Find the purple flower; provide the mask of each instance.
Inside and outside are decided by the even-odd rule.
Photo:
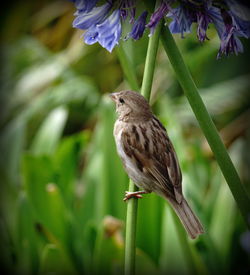
[[[93,9],[89,12],[82,11],[78,10],[76,14],[78,16],[74,19],[73,23],[73,27],[76,28],[84,30],[90,28],[91,26],[99,23],[102,22],[107,15],[111,7],[112,6],[108,3],[105,4],[101,6],[92,8]]]
[[[243,52],[243,46],[241,42],[238,37],[240,34],[233,25],[226,25],[226,27],[224,32],[222,35],[221,39],[221,43],[218,55],[217,54],[217,58],[219,58],[224,54],[227,56],[232,53],[235,53],[236,55],[240,52]]]
[[[236,15],[232,12],[231,12],[233,19],[235,23],[235,24],[239,30],[243,33],[246,38],[250,38],[250,20],[248,21],[243,20],[241,19]]]
[[[217,31],[219,38],[221,39],[222,36],[225,29],[225,25],[220,11],[218,8],[218,12],[210,13],[210,16],[213,23]]]
[[[181,37],[183,38],[184,36],[184,32],[190,32],[192,22],[195,21],[195,17],[194,14],[188,5],[180,4],[180,6],[176,8],[171,10],[171,12],[169,12],[167,16],[172,18],[174,20],[170,23],[169,28],[171,32],[172,33],[181,33]]]
[[[133,22],[135,17],[135,0],[123,0],[120,7],[120,14],[124,21],[129,15],[130,17],[130,22]]]
[[[241,29],[231,12],[229,11],[222,10],[222,16],[224,23],[224,29],[222,33],[223,34],[219,34],[221,41],[219,52],[216,58],[220,58],[223,53],[227,56],[232,53],[236,54],[236,56],[239,52],[243,52],[243,46],[239,38],[240,37],[247,37],[245,31]]]
[[[150,35],[152,35],[157,25],[163,17],[167,14],[170,9],[170,6],[168,2],[162,1],[160,5],[155,12],[151,15],[149,23],[145,26],[149,28],[150,28]]]
[[[250,36],[250,11],[249,6],[243,4],[243,2],[232,0],[226,0],[226,2],[228,6],[230,11],[229,14],[231,15],[233,23],[236,28],[236,29],[240,31],[244,37],[249,38]]]
[[[208,39],[206,33],[208,26],[211,21],[211,20],[208,15],[202,12],[198,11],[197,14],[197,36],[200,41],[203,42],[206,40],[204,39]]]
[[[74,3],[76,7],[79,12],[89,12],[94,8],[98,1],[99,0],[94,0],[90,1],[86,0],[71,0],[73,3],[74,1]]]
[[[170,17],[172,20],[169,25],[169,28],[172,33],[180,33],[183,39],[185,33],[191,31],[192,23],[197,23],[197,36],[200,42],[204,42],[208,38],[206,33],[209,25],[213,23],[216,29],[221,42],[219,51],[217,58],[221,57],[223,54],[228,55],[232,53],[237,54],[243,51],[243,47],[239,37],[250,38],[250,9],[240,1],[232,0],[217,1],[209,0],[182,0],[178,1],[174,0],[161,0],[159,7],[153,12],[147,25],[146,21],[148,12],[145,11],[135,20],[136,9],[139,4],[137,0],[105,0],[103,5],[96,6],[99,0],[69,0],[75,4],[77,10],[75,13],[76,18],[73,22],[73,27],[86,31],[83,36],[85,42],[90,45],[96,42],[111,52],[115,46],[118,44],[122,34],[122,23],[128,18],[132,27],[127,37],[137,40],[142,37],[146,27],[150,28],[150,35],[152,35],[157,25],[164,16]]]
[[[121,36],[121,29],[120,14],[119,10],[115,10],[110,16],[101,23],[100,24],[92,25],[83,35],[85,43],[91,45],[97,42],[99,42],[100,45],[105,48],[111,53],[116,44],[118,44],[119,40]]]
[[[137,40],[141,38],[144,32],[146,23],[146,19],[148,14],[147,10],[146,12],[145,10],[135,22],[133,25],[131,32],[129,33],[128,38],[131,37],[135,40]]]
[[[206,34],[207,29],[209,24],[215,21],[216,20],[223,22],[219,9],[210,5],[208,6],[205,4],[203,9],[199,11],[198,10],[196,14],[197,20],[197,36],[199,40],[199,41],[203,42],[208,38]]]

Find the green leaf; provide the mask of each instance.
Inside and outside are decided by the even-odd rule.
[[[235,207],[235,203],[231,193],[224,181],[223,181],[220,187],[218,195],[215,203],[213,209],[213,216],[211,222],[210,229],[209,229],[211,237],[220,256],[221,262],[223,264],[223,268],[225,272],[229,272],[229,267],[228,263],[230,250],[233,236],[234,229],[234,225],[236,221],[236,215],[237,213]],[[225,225],[227,226],[220,226]]]
[[[122,236],[121,231],[123,225],[122,221],[119,220],[111,216],[105,216],[98,228],[97,233],[93,257],[93,268],[92,272],[95,274],[107,273],[108,274],[118,274],[122,272],[123,262],[123,257],[124,241]]]
[[[177,231],[176,226],[182,226],[175,224],[173,215],[175,214],[170,210],[170,206],[165,206],[163,214],[163,222],[161,234],[161,244],[162,244],[161,248],[160,267],[162,272],[172,274],[187,274],[190,272],[189,267],[182,249],[182,245],[179,238]]]
[[[61,107],[60,108],[54,109],[47,117],[41,126],[37,133],[31,146],[31,150],[36,154],[52,154],[55,150],[58,144],[62,134],[63,130],[64,129],[68,114],[66,109]]]
[[[70,274],[75,275],[73,274],[78,274],[67,257],[65,255],[55,244],[47,244],[44,248],[41,258],[41,267],[39,273],[39,274],[43,275],[56,274],[60,275],[62,274],[66,274],[64,275]]]
[[[18,263],[18,267],[19,271],[22,270],[22,272],[27,273],[31,271],[37,273],[39,266],[39,254],[41,250],[43,243],[39,238],[36,231],[36,226],[34,214],[32,210],[32,207],[30,203],[27,199],[26,194],[22,192],[19,199],[18,204],[18,219],[17,224],[18,238],[17,242],[18,246],[18,253],[17,257]],[[25,253],[22,252],[25,251]]]
[[[25,190],[32,205],[36,215],[37,222],[38,222],[45,226],[46,229],[50,231],[53,236],[63,244],[65,244],[67,239],[67,222],[66,224],[67,216],[67,212],[59,190],[57,186],[54,182],[54,176],[53,165],[51,159],[47,157],[41,156],[41,157],[29,155],[25,155],[23,161],[23,165],[22,169],[23,173]]]
[[[159,263],[161,244],[162,216],[164,209],[165,202],[163,198],[161,198],[153,193],[152,194],[144,195],[143,198],[139,201],[138,212],[138,220],[137,222],[138,232],[136,244],[141,249],[157,264]]]
[[[55,172],[57,176],[57,183],[64,198],[70,208],[76,199],[75,195],[75,191],[77,187],[78,181],[78,177],[80,177],[79,164],[81,164],[81,159],[83,151],[89,138],[89,132],[85,131],[62,139],[58,146],[58,147],[53,156],[53,161],[55,169]],[[81,199],[80,195],[77,199]]]
[[[21,156],[24,145],[26,128],[26,124],[23,119],[17,118],[1,130],[0,141],[0,149],[1,153],[0,164],[0,173],[2,180],[8,184],[12,184],[16,186],[20,180],[19,168]]]

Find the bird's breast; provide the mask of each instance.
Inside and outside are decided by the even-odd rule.
[[[125,128],[125,126],[123,122],[118,121],[115,123],[114,132],[114,136],[116,144],[117,151],[119,155],[122,159],[124,161],[127,157],[124,150],[122,139],[122,134]]]
[[[125,123],[117,121],[115,125],[114,130],[114,135],[116,144],[117,152],[121,159],[122,159],[123,165],[129,177],[130,178],[135,182],[138,187],[145,189],[149,189],[148,186],[149,181],[138,167],[135,162],[135,159],[132,157],[127,155],[124,149],[124,146],[122,138],[123,131],[127,131],[127,127]]]

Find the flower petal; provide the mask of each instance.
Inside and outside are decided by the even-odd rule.
[[[73,22],[73,27],[76,28],[84,30],[89,28],[93,25],[97,24],[103,21],[103,20],[107,15],[111,7],[112,6],[108,3],[98,7],[94,7],[90,12],[78,12],[77,16]]]
[[[162,1],[160,5],[152,15],[151,15],[149,23],[145,26],[149,28],[150,28],[150,35],[152,35],[157,25],[163,17],[167,14],[170,9],[170,5],[167,2],[163,1]]]
[[[227,56],[232,53],[236,54],[236,55],[241,52],[243,52],[243,46],[239,38],[238,39],[238,35],[237,31],[233,25],[227,25],[225,30],[223,34],[221,39],[221,43],[220,48],[218,53],[217,58],[219,58],[224,54]]]
[[[146,12],[145,10],[135,22],[133,25],[132,29],[128,36],[128,37],[132,37],[135,40],[137,40],[141,38],[144,32],[146,23],[146,19],[148,14],[147,10]]]
[[[105,19],[102,23],[94,25],[89,28],[87,32],[84,33],[84,40],[86,44],[90,44],[91,45],[97,42],[103,47],[107,49],[111,53],[116,44],[117,45],[121,36],[122,29],[121,26],[120,18],[120,14],[119,10],[115,10],[110,16]]]
[[[73,0],[78,11],[83,12],[89,12],[94,8],[98,1],[99,0],[91,0],[93,1],[87,0]]]
[[[172,33],[181,33],[181,36],[184,37],[183,33],[186,32],[190,32],[191,30],[191,25],[194,20],[194,16],[188,8],[188,7],[181,4],[180,5],[180,6],[172,10],[167,16],[172,18],[174,20],[170,23],[169,28]]]

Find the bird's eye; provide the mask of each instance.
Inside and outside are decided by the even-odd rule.
[[[123,98],[119,98],[119,102],[123,104],[124,102],[125,104],[125,102]]]

